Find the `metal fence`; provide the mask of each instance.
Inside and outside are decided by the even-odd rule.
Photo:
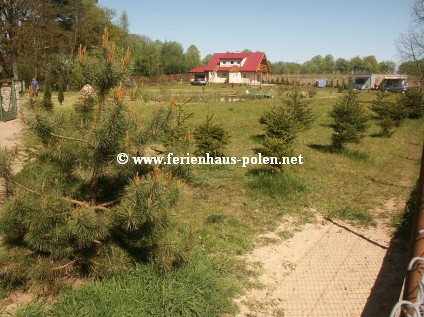
[[[401,312],[401,316],[414,317],[420,317],[424,316],[424,144],[423,146],[423,150],[420,173],[417,190],[417,198],[411,232],[411,240],[409,255],[410,262],[406,272],[404,289],[403,294],[403,299],[395,305],[391,313],[390,317],[398,316],[398,313]]]

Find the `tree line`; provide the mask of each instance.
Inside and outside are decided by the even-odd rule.
[[[271,69],[273,74],[303,74],[322,73],[352,74],[375,73],[392,73],[396,71],[396,64],[392,61],[384,61],[378,62],[375,56],[371,55],[362,58],[357,55],[349,60],[344,58],[335,59],[331,54],[324,56],[319,55],[315,56],[302,64],[298,63],[281,61],[273,63],[271,63]]]
[[[125,11],[118,17],[114,10],[98,5],[97,0],[28,0],[24,1],[8,0],[0,0],[0,65],[3,70],[3,78],[12,78],[30,81],[35,75],[42,81],[46,75],[50,77],[53,83],[57,83],[62,77],[67,85],[71,82],[78,83],[78,75],[73,74],[75,54],[80,46],[86,48],[88,52],[98,45],[99,39],[105,28],[109,29],[110,40],[116,44],[117,54],[123,56],[128,46],[132,53],[132,62],[129,68],[129,75],[138,76],[155,77],[165,74],[182,74],[197,66],[206,65],[212,56],[208,54],[202,60],[197,46],[191,45],[185,50],[181,44],[175,41],[165,41],[153,40],[145,35],[130,34],[128,17]],[[317,55],[302,64],[282,61],[271,63],[272,74],[324,73],[354,74],[371,73],[392,73],[397,70],[394,61],[379,61],[372,55],[361,58],[357,56],[350,59],[336,58],[329,54],[325,56]],[[416,63],[403,63],[398,70],[408,73],[410,68],[416,67]]]

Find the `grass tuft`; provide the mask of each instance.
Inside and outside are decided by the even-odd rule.
[[[213,212],[206,217],[205,222],[207,224],[216,224],[223,223],[226,217],[226,215],[220,212]]]
[[[266,172],[259,172],[259,173],[251,177],[247,184],[250,189],[259,194],[267,196],[273,198],[292,198],[297,197],[301,193],[307,191],[308,185],[302,179],[292,174],[288,173],[279,173],[275,174]]]
[[[364,226],[375,226],[376,224],[371,214],[364,210],[359,210],[353,209],[349,207],[341,207],[343,208],[334,209],[329,212],[328,216],[331,218],[336,218],[344,220],[358,224]]]

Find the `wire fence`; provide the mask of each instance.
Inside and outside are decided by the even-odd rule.
[[[416,257],[411,260],[407,269],[409,271],[417,270],[421,276],[421,277],[416,286],[417,294],[414,302],[407,300],[400,300],[393,308],[390,317],[397,317],[401,312],[401,316],[410,317],[420,317],[424,316],[424,258]]]
[[[416,204],[411,231],[409,258],[411,259],[406,272],[403,295],[403,299],[398,302],[393,308],[390,317],[395,317],[399,316],[399,312],[403,317],[424,317],[424,241],[424,144],[423,146],[420,174],[418,183]]]

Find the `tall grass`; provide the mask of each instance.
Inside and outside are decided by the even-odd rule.
[[[256,175],[253,175],[250,179],[247,184],[249,188],[258,194],[267,196],[278,200],[285,199],[292,199],[298,197],[300,193],[305,192],[308,186],[302,179],[290,173],[279,173],[275,174],[266,172],[260,172]]]
[[[118,276],[108,280],[89,283],[74,291],[69,291],[62,296],[57,303],[49,307],[44,306],[39,303],[22,307],[15,316],[55,316],[59,317],[82,316],[98,317],[111,316],[140,316],[161,316],[165,317],[192,316],[219,317],[226,313],[235,313],[235,305],[230,301],[237,291],[235,284],[228,276],[228,272],[232,270],[233,262],[219,260],[196,250],[192,255],[189,263],[175,272],[159,275],[151,265],[137,265],[133,271],[126,275]]]

